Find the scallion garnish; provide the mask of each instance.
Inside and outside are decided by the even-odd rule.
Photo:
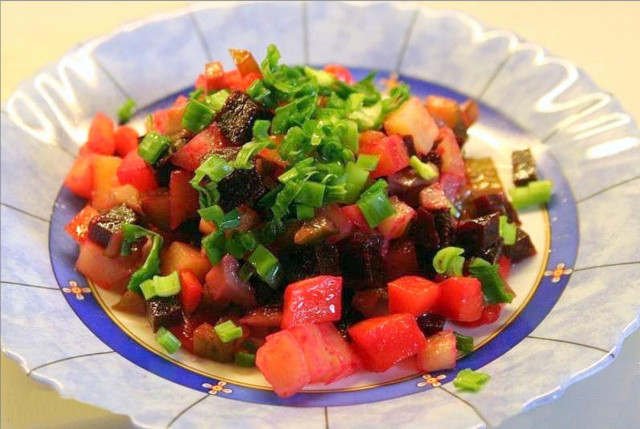
[[[255,358],[256,358],[255,354],[241,351],[235,352],[234,362],[238,365],[244,367],[255,367]]]
[[[214,326],[214,330],[217,334],[223,343],[228,343],[242,337],[243,331],[241,327],[234,324],[232,320],[228,320],[220,324]]]
[[[198,210],[198,213],[203,220],[210,222],[215,222],[216,224],[220,222],[224,215],[223,209],[218,205],[215,205],[203,208]]]
[[[513,223],[509,223],[506,216],[503,215],[499,217],[499,233],[500,237],[502,237],[504,244],[510,246],[515,244],[516,240],[517,230],[517,226]]]
[[[356,164],[364,169],[368,171],[374,171],[376,168],[380,159],[380,155],[363,154],[359,154]]]
[[[453,381],[454,386],[459,389],[463,390],[467,390],[476,392],[480,390],[485,383],[489,381],[491,377],[488,374],[480,372],[476,372],[470,369],[464,369],[459,372],[456,377]]]
[[[413,169],[417,172],[419,176],[428,181],[434,180],[439,177],[439,171],[437,167],[431,163],[424,163],[415,155],[410,158],[410,164]]]
[[[315,211],[314,208],[308,205],[301,204],[297,204],[296,207],[296,215],[297,219],[302,220],[308,220],[312,219],[315,215]]]
[[[295,199],[296,203],[308,205],[317,208],[322,207],[323,203],[326,186],[322,184],[309,181],[302,183],[300,190]]]
[[[182,119],[182,126],[194,133],[198,133],[211,124],[215,112],[206,104],[192,97],[186,105]]]
[[[120,107],[117,112],[118,120],[119,124],[122,125],[128,122],[132,117],[134,113],[136,105],[135,101],[131,99],[127,99]]]
[[[181,285],[178,273],[179,272],[175,271],[170,274],[166,276],[154,276],[153,280],[155,288],[155,292],[158,296],[163,297],[167,297],[177,295],[181,290]]]
[[[156,333],[156,340],[167,352],[171,354],[175,352],[180,348],[182,344],[180,340],[168,330],[164,327],[160,327]]]
[[[224,255],[225,246],[225,237],[223,231],[216,231],[209,234],[202,239],[201,244],[202,248],[204,249],[207,256],[212,265],[217,265],[220,261]]]
[[[153,279],[150,279],[143,281],[139,286],[145,300],[148,300],[156,296],[155,285]]]
[[[210,109],[215,113],[222,109],[229,95],[229,91],[222,89],[218,91],[205,97],[204,102]]]
[[[278,260],[271,252],[262,245],[258,245],[247,260],[256,270],[259,276],[272,287],[276,286],[280,271],[280,268]]]
[[[368,225],[373,228],[380,224],[385,219],[395,214],[395,210],[386,192],[385,188],[386,182],[379,180],[361,195],[360,199],[356,203],[360,209]]]
[[[464,252],[464,249],[456,247],[450,246],[439,250],[434,257],[432,263],[435,271],[440,274],[445,274],[452,277],[462,277],[462,269],[465,259],[461,256]]]
[[[364,187],[369,177],[369,173],[367,170],[353,162],[347,163],[343,177],[346,193],[344,197],[344,203],[350,204],[356,200]]]
[[[121,255],[128,255],[130,254],[133,243],[144,237],[152,241],[152,246],[143,265],[134,272],[131,276],[128,285],[128,289],[140,294],[140,284],[146,280],[151,278],[159,272],[160,268],[160,253],[163,243],[163,238],[156,233],[136,225],[130,224],[122,224],[123,240],[120,251]]]
[[[154,164],[169,148],[171,144],[169,137],[156,133],[147,133],[140,143],[138,149],[138,154],[149,164]]]
[[[553,183],[549,180],[545,180],[541,181],[535,181],[529,182],[526,186],[513,188],[508,191],[511,197],[513,206],[517,209],[525,208],[531,205],[540,204],[545,204],[549,202],[551,198]]]
[[[489,304],[495,304],[504,302],[511,303],[515,295],[507,287],[504,281],[499,274],[499,268],[498,264],[491,264],[485,260],[480,258],[473,258],[469,265],[469,271],[472,276],[478,278],[482,284],[482,288],[485,300]]]
[[[456,339],[456,347],[458,351],[464,354],[468,354],[472,352],[474,347],[474,341],[473,337],[464,335],[454,332]]]

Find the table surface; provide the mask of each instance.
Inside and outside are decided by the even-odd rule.
[[[429,2],[430,7],[463,11],[492,26],[513,30],[526,39],[539,43],[555,54],[569,59],[581,67],[605,90],[617,95],[626,109],[636,118],[640,119],[640,57],[636,44],[640,37],[640,2]],[[105,33],[126,22],[144,17],[151,13],[184,6],[182,2],[33,2],[1,2],[1,95],[3,102],[21,80],[34,74],[41,67],[56,60],[67,50],[80,41]],[[610,366],[595,375],[572,386],[556,401],[521,414],[505,422],[500,428],[571,427],[594,428],[634,428],[640,426],[640,330],[627,339],[620,354]],[[9,429],[26,428],[131,428],[128,418],[69,399],[63,399],[51,388],[28,379],[16,363],[2,355],[1,366],[1,427]]]

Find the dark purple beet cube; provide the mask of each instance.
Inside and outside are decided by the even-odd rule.
[[[499,240],[499,213],[476,218],[459,222],[456,231],[456,242],[459,246],[468,250],[472,253],[482,252],[491,247]]]
[[[411,237],[415,240],[416,243],[431,251],[438,249],[440,242],[438,231],[436,228],[435,219],[434,215],[430,212],[423,208],[418,208],[416,218],[411,228],[410,233]]]
[[[230,211],[244,204],[250,203],[263,195],[266,191],[259,174],[255,168],[250,169],[241,169],[235,170],[229,175],[220,181],[217,186],[220,195],[219,206],[226,212]]]
[[[527,258],[536,254],[536,250],[528,234],[520,228],[517,229],[516,241],[514,245],[510,246],[504,246],[503,250],[505,255],[510,258],[513,263],[515,263]]]
[[[476,216],[484,216],[496,213],[507,216],[509,222],[520,224],[520,222],[516,211],[508,200],[503,192],[479,193],[474,192],[471,197],[471,202]]]
[[[440,241],[440,248],[443,248],[449,246],[454,242],[456,233],[454,225],[454,219],[449,210],[445,209],[446,210],[437,210],[433,212],[435,225],[438,232],[439,237]]]
[[[408,167],[387,177],[389,195],[394,195],[410,206],[415,208],[420,205],[419,193],[429,183],[421,178],[413,168]]]
[[[538,179],[535,162],[531,152],[529,149],[518,151],[512,151],[512,167],[513,181],[516,186],[525,186],[530,182]]]
[[[364,289],[369,289],[386,286],[385,279],[385,273],[382,255],[383,239],[381,236],[357,233],[351,237],[342,241],[339,246],[340,258],[340,266],[346,287],[348,287],[359,290]]]
[[[252,139],[252,128],[255,121],[262,113],[261,107],[257,104],[245,93],[236,91],[230,94],[221,110],[216,115],[215,119],[222,134],[235,146],[240,146]]]
[[[109,211],[92,219],[88,228],[88,236],[91,241],[103,247],[107,246],[113,234],[119,231],[124,223],[136,223],[138,218],[135,212],[124,204],[113,208]]]
[[[279,259],[284,270],[286,278],[288,283],[296,282],[303,279],[320,275],[340,275],[340,263],[338,250],[336,246],[323,243],[312,245],[295,245],[288,248],[280,254]]]
[[[182,314],[181,302],[177,294],[168,298],[156,297],[146,301],[147,307],[147,314],[149,323],[155,333],[160,327],[170,328],[169,327],[182,323],[183,319]]]
[[[440,332],[444,329],[445,319],[444,317],[433,313],[425,313],[417,318],[417,322],[418,326],[425,336],[428,337]]]

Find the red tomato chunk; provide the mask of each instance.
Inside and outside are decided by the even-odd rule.
[[[456,277],[445,280],[440,283],[440,296],[434,309],[435,312],[454,321],[471,322],[481,319],[484,305],[484,298],[482,292],[481,284],[478,279],[469,277]]]
[[[284,329],[298,325],[308,323],[318,323],[335,321],[339,320],[341,316],[342,278],[331,276],[317,276],[288,285],[284,294],[284,302],[282,328]]]
[[[430,310],[434,306],[440,295],[440,289],[439,285],[422,277],[414,276],[406,276],[393,281],[388,284],[389,300],[389,309],[390,313],[409,313],[415,316],[418,316]]]

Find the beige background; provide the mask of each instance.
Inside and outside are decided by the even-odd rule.
[[[488,25],[512,30],[527,39],[540,43],[556,55],[570,59],[580,66],[605,90],[617,95],[626,109],[636,118],[640,117],[640,2],[428,2],[431,7],[442,9],[454,9],[469,13]],[[67,50],[80,41],[112,30],[122,23],[144,17],[151,13],[183,6],[184,2],[168,2],[1,2],[1,96],[3,103],[20,81],[34,74],[39,68],[57,59]],[[626,342],[623,352],[609,368],[571,388],[559,401],[519,416],[507,423],[509,427],[535,427],[539,425],[561,427],[585,425],[589,427],[634,427],[640,422],[640,331]],[[1,428],[106,428],[129,427],[128,419],[72,400],[63,399],[49,387],[30,381],[14,362],[3,356],[1,362]]]

